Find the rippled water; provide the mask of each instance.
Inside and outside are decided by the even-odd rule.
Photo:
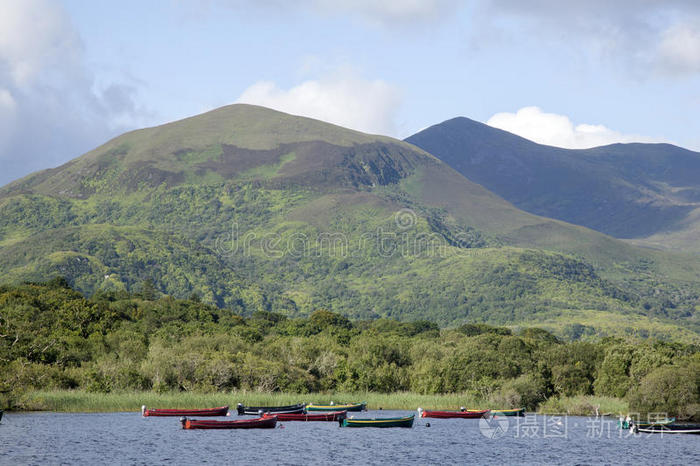
[[[336,422],[285,422],[275,430],[182,430],[178,418],[142,418],[139,413],[78,414],[51,413],[6,413],[0,424],[0,464],[175,464],[349,464],[461,464],[465,463],[580,464],[620,463],[665,464],[700,464],[700,435],[621,435],[613,421],[573,417],[557,419],[540,416],[529,416],[522,419],[508,418],[506,431],[500,438],[490,439],[486,435],[500,434],[478,420],[448,419],[416,419],[413,429],[362,429],[340,428]],[[404,411],[380,411],[364,413],[354,413],[355,417],[392,416],[411,414]]]

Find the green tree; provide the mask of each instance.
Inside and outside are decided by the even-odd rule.
[[[352,329],[352,322],[347,318],[339,314],[322,309],[312,312],[310,319],[310,326],[319,332],[331,327],[347,329]]]
[[[631,390],[628,399],[631,409],[643,413],[666,413],[670,416],[675,416],[680,419],[689,419],[700,420],[700,360],[678,366],[666,366],[658,368],[652,371],[643,378],[638,386]]]
[[[634,348],[630,345],[615,345],[608,349],[598,372],[594,385],[596,394],[606,396],[623,397],[632,385],[632,381],[629,375],[631,365],[634,354]]]
[[[140,294],[143,299],[148,301],[152,301],[156,299],[157,295],[157,290],[153,279],[149,278],[144,280],[141,284],[140,290]]]

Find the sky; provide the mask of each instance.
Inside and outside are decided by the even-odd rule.
[[[463,0],[152,0],[148,1],[0,0],[0,186],[36,170],[58,166],[129,130],[169,122],[236,102],[259,104],[290,113],[313,117],[362,131],[404,138],[429,126],[457,116],[465,116],[546,144],[577,149],[618,142],[667,142],[700,151],[700,1],[690,0]]]

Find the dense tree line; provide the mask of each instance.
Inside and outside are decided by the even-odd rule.
[[[104,392],[121,390],[188,391],[208,392],[241,389],[306,393],[320,391],[411,391],[419,393],[469,393],[504,405],[533,407],[552,397],[595,394],[629,399],[632,408],[641,412],[664,411],[683,417],[697,417],[700,405],[700,351],[696,346],[650,340],[638,341],[608,338],[595,342],[563,342],[544,330],[530,327],[516,334],[509,328],[469,323],[453,329],[442,329],[430,321],[401,322],[389,319],[353,320],[320,308],[306,318],[289,318],[279,313],[258,310],[248,317],[204,303],[195,293],[187,301],[157,296],[146,282],[138,294],[117,291],[98,293],[87,300],[60,278],[47,283],[0,287],[0,400],[5,407],[21,407],[23,394],[34,389],[62,388]]]

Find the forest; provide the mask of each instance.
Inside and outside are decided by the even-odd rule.
[[[243,390],[271,393],[313,393],[356,392],[438,394],[460,393],[504,407],[526,407],[531,410],[565,397],[585,395],[625,399],[636,413],[664,412],[682,419],[697,419],[700,412],[700,349],[698,345],[650,339],[607,337],[589,341],[565,341],[538,327],[515,329],[479,324],[465,324],[450,329],[426,320],[403,322],[389,319],[353,320],[321,308],[307,316],[292,318],[276,312],[257,311],[247,316],[205,303],[195,293],[187,300],[158,295],[147,280],[135,294],[124,291],[98,292],[88,299],[59,277],[48,282],[0,286],[0,404],[7,409],[23,409],[26,398],[32,391],[58,389],[102,393],[135,391],[209,393]]]

